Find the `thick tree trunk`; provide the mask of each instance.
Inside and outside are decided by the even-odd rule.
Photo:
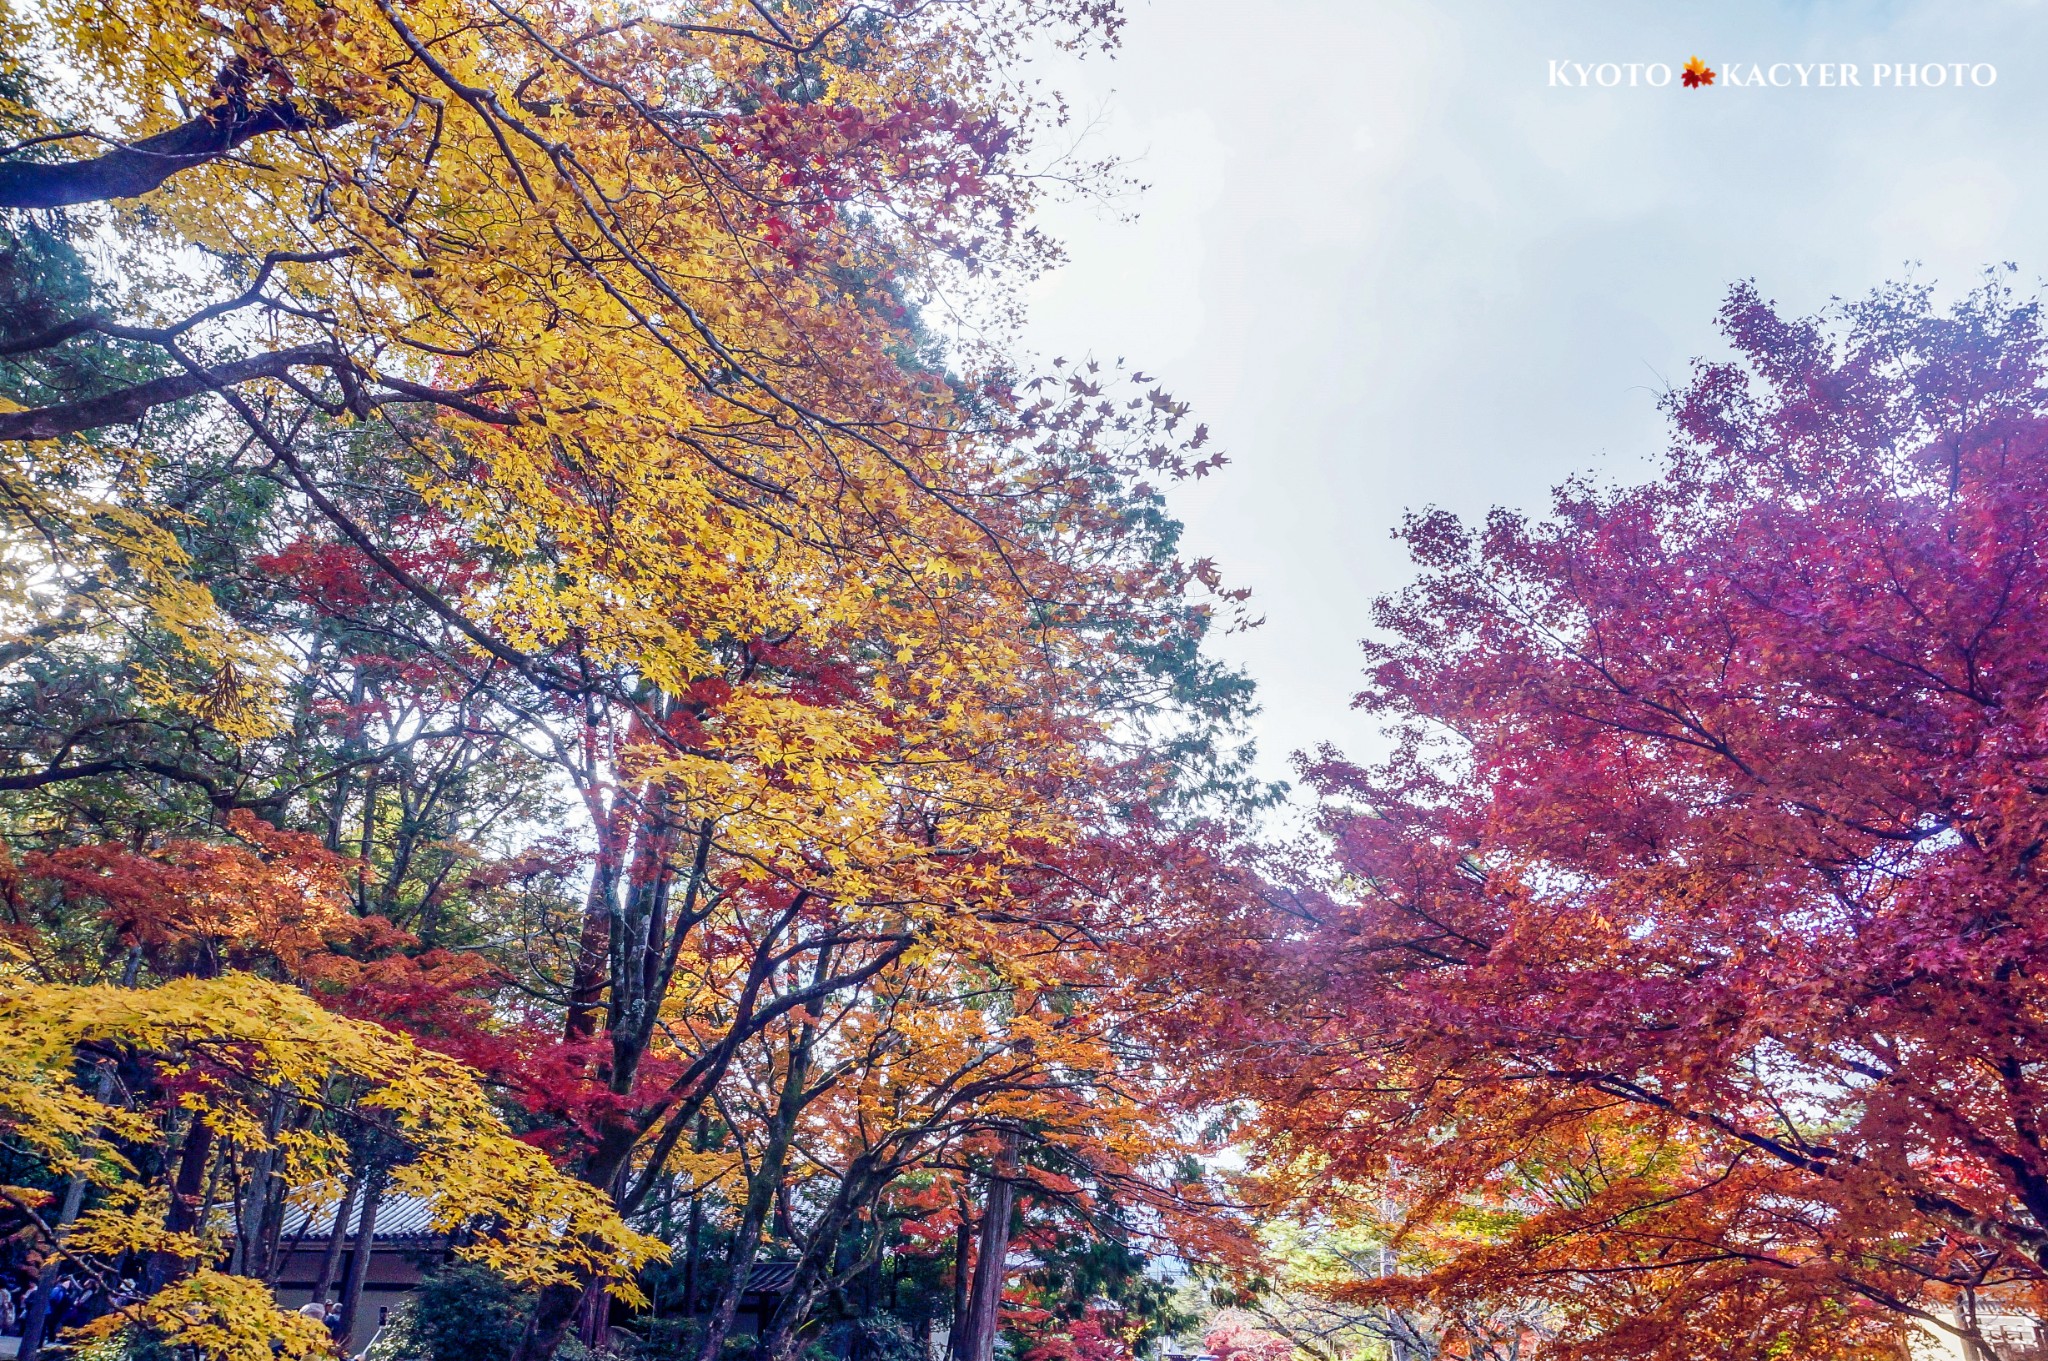
[[[740,1301],[745,1291],[751,1266],[755,1258],[772,1197],[772,1186],[764,1153],[763,1166],[750,1185],[748,1198],[728,1256],[728,1277],[707,1322],[699,1351],[699,1361],[718,1361],[726,1338],[736,1318]],[[778,1141],[771,1136],[771,1150]],[[773,1176],[780,1177],[779,1164]]]
[[[356,893],[359,913],[364,916],[371,915],[371,881],[381,783],[379,766],[372,764],[365,769],[362,797],[362,809],[357,852],[362,868],[356,879]]]
[[[57,1280],[59,1258],[54,1247],[45,1259],[23,1320],[22,1340],[17,1351],[18,1361],[35,1361],[45,1341],[48,1328],[51,1296]],[[75,1220],[82,1206],[87,1181],[81,1174],[70,1178],[55,1226],[60,1233]]]
[[[165,1217],[165,1228],[173,1233],[192,1233],[199,1225],[215,1133],[203,1116],[195,1114],[188,1125],[171,1191],[170,1205]],[[145,1274],[147,1293],[153,1293],[184,1274],[190,1260],[166,1250],[152,1253]]]
[[[284,377],[295,367],[337,368],[347,361],[326,345],[305,345],[216,365],[198,373],[176,373],[91,398],[19,411],[0,412],[0,442],[50,439],[118,424],[132,424],[157,407],[260,378]]]
[[[773,1225],[775,1237],[785,1242],[792,1241],[796,1235],[790,1188],[786,1181],[780,1181],[775,1188]]]
[[[953,1280],[953,1304],[948,1334],[948,1353],[957,1361],[963,1354],[970,1288],[974,1223],[963,1191],[958,1206],[959,1222],[956,1229]]]
[[[614,876],[602,862],[595,869],[588,889],[577,955],[572,967],[569,1004],[564,1033],[571,1042],[593,1039],[603,1016],[602,998],[607,978],[610,935],[611,896],[615,890]]]
[[[541,1290],[514,1353],[514,1361],[544,1361],[552,1356],[564,1335],[574,1325],[584,1298],[584,1287],[579,1284],[548,1285]],[[605,1127],[600,1133],[598,1146],[584,1169],[584,1180],[615,1196],[619,1179],[630,1171],[633,1151],[638,1142],[638,1127],[622,1120]]]
[[[851,1296],[859,1317],[870,1317],[881,1312],[885,1261],[884,1240],[880,1224],[872,1221],[868,1227],[869,1241],[862,1245],[862,1259],[865,1263],[858,1273]]]
[[[181,125],[87,160],[64,162],[12,162],[0,166],[0,208],[52,209],[99,201],[135,197],[151,191],[178,172],[218,159],[250,140],[278,131],[331,129],[348,121],[338,108],[320,103],[307,110],[287,101],[250,103],[238,96],[218,104]]]
[[[352,783],[353,767],[343,763],[336,775],[329,802],[326,831],[323,840],[328,850],[339,852]],[[367,672],[359,666],[354,673],[351,685],[349,722],[341,751],[344,762],[359,758],[364,750],[361,713]]]
[[[702,1187],[693,1187],[688,1210],[686,1251],[683,1286],[683,1313],[692,1319],[697,1315],[700,1295],[699,1280],[702,1252]],[[697,1120],[693,1143],[694,1151],[701,1154],[706,1150],[709,1140],[709,1123],[701,1114]]]
[[[881,1245],[880,1233],[872,1234],[851,1262],[841,1262],[847,1234],[864,1210],[870,1210],[888,1180],[871,1176],[869,1169],[857,1166],[850,1168],[837,1196],[816,1224],[783,1301],[768,1324],[756,1361],[796,1361],[807,1344],[803,1332],[821,1298],[829,1291],[842,1289],[848,1278],[867,1274],[878,1262]]]
[[[585,1287],[579,1304],[577,1325],[579,1340],[592,1351],[602,1352],[608,1343],[611,1298],[606,1288],[607,1282],[602,1279],[590,1281]]]
[[[607,1018],[606,991],[609,982],[615,901],[620,875],[621,820],[625,815],[624,799],[616,796],[610,805],[588,807],[597,828],[598,846],[591,881],[587,889],[577,953],[572,966],[563,1037],[572,1043],[593,1040]],[[552,1356],[562,1336],[580,1320],[585,1308],[586,1289],[572,1285],[551,1285],[541,1290],[514,1354],[514,1361],[543,1361]],[[611,1186],[620,1168],[630,1163],[631,1142],[619,1149],[597,1151],[585,1169],[585,1179],[596,1185]]]
[[[693,1195],[688,1212],[686,1235],[686,1251],[683,1278],[683,1313],[690,1318],[697,1314],[699,1292],[698,1280],[701,1258],[701,1210],[700,1197]]]
[[[839,1236],[840,1215],[835,1213],[828,1216],[802,1257],[784,1299],[767,1325],[756,1354],[756,1361],[791,1361],[802,1349],[801,1329],[826,1291],[832,1249],[826,1246]]]
[[[266,1199],[264,1215],[259,1228],[259,1254],[255,1260],[256,1274],[274,1288],[279,1281],[286,1257],[283,1231],[288,1210],[289,1186],[281,1171],[281,1165],[274,1159],[270,1177],[271,1189]],[[292,1247],[295,1252],[305,1236],[303,1231],[296,1236]]]
[[[601,1022],[613,1049],[607,1083],[616,1095],[630,1095],[635,1071],[652,1037],[675,964],[678,942],[697,920],[696,905],[712,847],[713,822],[701,822],[687,891],[672,927],[666,912],[676,829],[662,818],[662,801],[654,798],[628,810],[617,804],[602,813],[604,823],[592,892],[586,904],[580,955],[572,978],[567,1039],[594,1039]],[[583,1164],[580,1177],[629,1209],[638,1204],[674,1141],[698,1115],[740,1040],[760,1031],[745,1028],[730,1035],[702,1059],[690,1094],[677,1106],[651,1108],[634,1117],[621,1113]],[[702,1354],[714,1361],[729,1332],[786,1158],[790,1130],[802,1101],[814,1024],[805,1021],[782,1098],[794,1107],[769,1136],[776,1171],[749,1188],[749,1210],[731,1256],[734,1275],[711,1315]],[[514,1355],[515,1361],[545,1361],[575,1321],[584,1295],[578,1285],[542,1289]],[[788,1012],[786,1007],[760,1018],[751,1011],[757,991],[774,978],[773,939],[795,919],[809,893],[800,893],[781,915],[769,939],[757,943],[756,970],[747,980],[743,1013],[756,1028]],[[641,1138],[658,1126],[664,1130],[652,1147],[652,1163],[640,1185],[632,1182],[632,1156]],[[830,979],[831,948],[819,951],[813,988]],[[628,811],[639,820],[628,837],[622,823]],[[602,976],[593,972],[598,961],[608,966]]]
[[[265,1259],[261,1250],[262,1227],[269,1202],[273,1148],[259,1149],[251,1158],[246,1191],[236,1212],[236,1236],[231,1258],[231,1274],[262,1276]]]
[[[805,1339],[802,1330],[825,1292],[823,1280],[815,1275],[785,1298],[756,1353],[756,1361],[794,1361],[805,1349]]]
[[[379,1165],[371,1168],[366,1176],[361,1213],[344,1289],[338,1333],[345,1343],[353,1329],[360,1306],[361,1296],[373,1255],[376,1221],[386,1181],[386,1169]]]
[[[574,1286],[551,1285],[542,1289],[524,1329],[521,1340],[514,1353],[514,1361],[545,1361],[553,1355],[560,1340],[574,1320],[582,1299],[582,1290]]]
[[[793,1045],[774,1117],[770,1123],[767,1142],[748,1189],[748,1197],[730,1255],[731,1271],[704,1333],[698,1361],[717,1361],[734,1319],[761,1236],[783,1178],[791,1136],[803,1106],[811,1047],[815,1039],[814,1027],[806,1021]]]
[[[1018,1141],[1014,1134],[1006,1134],[987,1188],[966,1322],[958,1355],[962,1361],[992,1361],[1000,1319],[1000,1310],[1006,1274],[1011,1218],[1015,1202]]]
[[[357,1197],[364,1184],[362,1169],[353,1169],[345,1185],[343,1198],[337,1207],[324,1250],[320,1269],[313,1288],[312,1300],[324,1303],[333,1287],[347,1237],[348,1226]]]
[[[763,1168],[750,1183],[747,1207],[729,1259],[734,1273],[713,1309],[699,1356],[703,1361],[716,1361],[738,1312],[739,1300],[774,1202],[774,1192],[787,1162],[789,1138],[806,1099],[804,1088],[815,1028],[807,1022],[801,1029],[792,1081],[786,1081],[781,1099],[789,1107],[772,1120],[767,1154],[772,1173]],[[574,1322],[584,1293],[578,1285],[557,1285],[542,1289],[512,1361],[547,1361]],[[631,1171],[631,1161],[641,1130],[622,1122],[616,1140],[601,1134],[600,1147],[589,1159],[581,1178],[620,1199],[618,1180]],[[829,951],[822,952],[816,973],[819,980],[829,977]],[[707,1083],[717,1079],[715,1069]]]

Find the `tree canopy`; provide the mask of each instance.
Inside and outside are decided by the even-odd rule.
[[[1185,404],[1125,362],[1028,363],[1015,343],[1022,287],[1060,256],[1032,219],[1046,193],[1100,189],[1039,56],[1113,47],[1122,21],[1110,0],[683,0],[651,8],[528,0],[0,1],[0,1269],[35,1272],[22,1349],[246,1361],[325,1354],[328,1335],[275,1302],[287,1264],[309,1258],[353,1328],[383,1204],[422,1204],[446,1257],[386,1341],[409,1361],[455,1352],[773,1361],[959,1361],[1118,1361],[1166,1334],[1257,1357],[1892,1358],[1912,1327],[1992,1355],[1978,1310],[2048,1308],[2048,1168],[2040,1110],[2042,764],[2048,365],[2039,310],[1995,278],[1945,311],[1908,285],[1802,320],[1739,286],[1721,315],[1732,350],[1667,399],[1677,439],[1659,475],[1637,487],[1568,482],[1545,515],[1409,516],[1414,582],[1379,601],[1361,703],[1392,739],[1386,759],[1304,758],[1315,826],[1298,845],[1259,845],[1276,791],[1251,773],[1249,681],[1214,658],[1213,633],[1252,622],[1215,564],[1185,555],[1166,491],[1224,463]],[[59,1340],[51,1283],[63,1275],[109,1309]]]
[[[1678,437],[1661,478],[1633,488],[1567,484],[1542,520],[1499,510],[1479,527],[1426,511],[1405,524],[1420,579],[1380,604],[1361,706],[1390,720],[1401,741],[1377,766],[1325,754],[1310,765],[1329,853],[1276,868],[1254,959],[1215,960],[1206,975],[1241,999],[1228,1091],[1258,1099],[1255,1138],[1274,1194],[1299,1196],[1383,1237],[1404,1269],[1338,1285],[1355,1300],[1438,1310],[1459,1334],[1504,1312],[1527,1318],[1555,1356],[1892,1356],[1916,1323],[1992,1355],[1975,1309],[2039,1310],[2044,1278],[2038,1022],[2045,922],[2033,867],[2043,843],[2038,712],[2044,681],[2042,490],[2048,451],[2040,313],[1995,280],[1943,313],[1922,288],[1890,287],[1828,319],[1789,319],[1744,285],[1721,313],[1734,358],[1705,366],[1667,402]]]
[[[1135,371],[1091,363],[1023,373],[1001,343],[1013,288],[1053,255],[1029,223],[1062,114],[1027,62],[1034,44],[1106,44],[1118,24],[1110,6],[1060,3],[694,4],[654,13],[465,2],[448,6],[46,6],[8,13],[5,314],[8,589],[5,804],[21,1007],[100,1011],[114,1028],[41,1039],[70,1122],[37,1137],[36,1250],[81,1263],[161,1248],[133,1327],[226,1355],[267,1328],[239,1279],[276,1280],[290,1208],[425,1195],[458,1245],[529,1296],[519,1356],[608,1342],[615,1306],[660,1310],[642,1282],[679,1292],[690,1355],[719,1358],[760,1255],[794,1269],[757,1346],[780,1359],[892,1298],[901,1318],[954,1325],[965,1361],[986,1361],[1005,1302],[1012,1237],[1042,1239],[1047,1337],[1081,1317],[1089,1288],[1147,1299],[1142,1251],[1188,1214],[1186,1141],[1141,1053],[1130,967],[1153,869],[1253,798],[1239,735],[1249,688],[1204,654],[1204,635],[1239,604],[1208,563],[1182,561],[1158,483],[1218,465],[1183,406]],[[146,1018],[195,987],[219,1011],[264,1014],[294,991],[304,1064],[284,1066],[254,1036],[160,1039]],[[416,1136],[474,1090],[513,1141],[461,1169],[499,1201],[448,1198]],[[235,1079],[197,1085],[181,1054],[195,1042],[236,1051]],[[93,1067],[62,1073],[65,1043],[135,1069],[104,1091]],[[368,1025],[400,1033],[375,1069],[352,1057]],[[93,1236],[117,1203],[135,1241]]]

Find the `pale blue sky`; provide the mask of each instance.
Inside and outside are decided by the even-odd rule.
[[[1122,55],[1064,73],[1102,148],[1128,157],[1148,185],[1133,222],[1076,205],[1053,209],[1047,221],[1070,244],[1070,266],[1035,288],[1031,342],[1046,353],[1126,355],[1194,405],[1235,460],[1219,477],[1175,497],[1193,546],[1253,590],[1267,625],[1223,645],[1257,677],[1266,709],[1258,733],[1269,770],[1283,774],[1288,751],[1324,740],[1367,751],[1369,726],[1349,710],[1371,598],[1406,579],[1406,560],[1387,534],[1405,508],[1437,503],[1473,514],[1496,502],[1540,509],[1550,485],[1576,470],[1637,478],[1663,441],[1655,396],[1714,344],[1713,315],[1730,281],[1753,276],[1767,295],[1806,311],[1906,272],[1960,289],[1992,262],[2013,261],[2031,287],[2048,269],[2048,5],[2010,0],[1789,4],[1576,0],[1131,0]],[[1786,62],[1876,62],[1995,62],[1991,89],[1562,89],[1547,85],[1548,60],[1682,63],[1695,52],[1713,65]]]

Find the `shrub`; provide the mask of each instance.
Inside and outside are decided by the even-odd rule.
[[[410,1299],[396,1308],[365,1361],[468,1361],[509,1355],[521,1336],[530,1300],[489,1269],[469,1263],[450,1263],[429,1275]]]

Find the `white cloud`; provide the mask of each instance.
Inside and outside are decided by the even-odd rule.
[[[1260,680],[1267,708],[1261,742],[1276,773],[1288,751],[1327,739],[1363,751],[1372,734],[1348,708],[1373,595],[1400,587],[1409,570],[1388,533],[1405,508],[1436,502],[1473,514],[1498,501],[1540,510],[1549,486],[1576,470],[1640,477],[1662,441],[1655,393],[1714,343],[1712,316],[1728,284],[1746,276],[1795,309],[1862,292],[1916,260],[1921,274],[1966,287],[1989,261],[2048,269],[2048,180],[2033,172],[2043,101],[2032,73],[2045,36],[2022,3],[1641,4],[1638,0],[1265,0],[1133,0],[1122,57],[1079,66],[1080,106],[1104,109],[1101,145],[1133,157],[1151,187],[1135,223],[1076,207],[1052,214],[1074,263],[1037,287],[1033,342],[1046,353],[1128,355],[1196,405],[1236,462],[1177,498],[1196,546],[1254,589],[1269,626],[1226,645]],[[1694,51],[1713,61],[1995,60],[2000,84],[1974,91],[1555,90],[1544,83],[1547,59],[1683,62]]]

